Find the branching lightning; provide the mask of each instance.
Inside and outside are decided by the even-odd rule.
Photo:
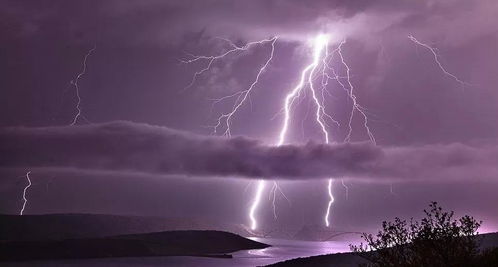
[[[187,89],[194,85],[199,75],[209,71],[213,63],[217,60],[222,59],[232,53],[246,51],[256,45],[261,45],[267,43],[271,44],[270,54],[265,62],[260,68],[254,80],[248,88],[215,100],[214,101],[213,105],[225,100],[235,98],[235,101],[231,111],[227,113],[223,113],[218,117],[217,122],[213,127],[213,132],[214,134],[218,133],[220,127],[224,127],[223,136],[231,136],[231,124],[233,117],[242,106],[248,101],[250,101],[250,94],[259,82],[260,77],[270,63],[272,61],[275,49],[275,43],[279,37],[275,37],[258,41],[250,42],[243,46],[238,46],[226,39],[222,39],[228,42],[232,48],[225,52],[215,56],[200,56],[189,54],[192,58],[187,60],[182,60],[182,62],[187,64],[199,61],[205,61],[206,63],[205,67],[200,70],[195,72],[191,81],[183,90]],[[267,183],[263,180],[258,180],[255,196],[249,211],[249,216],[251,223],[251,229],[255,230],[257,227],[257,220],[255,216],[255,213],[260,203],[262,194]],[[278,187],[276,183],[274,185],[275,189],[272,189],[275,195]],[[273,198],[273,203],[275,203],[276,195]]]
[[[225,52],[218,55],[213,56],[195,55],[190,53],[186,53],[192,58],[185,60],[179,60],[183,63],[188,64],[202,61],[206,62],[205,67],[200,70],[195,72],[192,78],[190,83],[182,89],[185,90],[191,88],[195,83],[198,77],[204,73],[210,70],[212,64],[216,61],[224,58],[229,55],[237,52],[241,52],[246,51],[255,45],[259,45],[264,44],[269,42],[272,43],[272,56],[274,49],[274,44],[278,37],[274,37],[269,39],[265,39],[260,41],[249,42],[243,46],[238,46],[229,40],[222,38],[218,38],[227,41],[232,48]],[[245,90],[223,98],[223,99],[249,94]]]
[[[223,114],[218,118],[217,123],[214,127],[214,133],[216,133],[221,124],[224,119],[225,123],[225,128],[224,135],[231,136],[231,121],[234,115],[245,102],[250,98],[250,94],[255,87],[259,81],[261,75],[266,69],[270,62],[272,61],[275,49],[275,43],[278,37],[274,37],[274,38],[261,41],[260,43],[267,42],[271,42],[271,51],[269,56],[266,61],[263,65],[259,70],[254,80],[248,88],[226,97],[216,100],[221,101],[228,98],[236,97],[236,100],[232,110],[228,113]]]
[[[325,139],[325,143],[329,143],[329,135],[327,129],[328,128],[325,122],[324,117],[328,118],[339,126],[339,123],[332,117],[325,112],[324,99],[324,92],[328,92],[326,88],[330,79],[334,80],[346,91],[348,96],[352,103],[352,107],[348,119],[348,132],[343,142],[350,142],[353,129],[352,124],[355,112],[358,112],[362,117],[363,121],[363,125],[371,142],[376,143],[375,137],[369,127],[368,122],[368,118],[366,114],[365,108],[360,105],[357,101],[356,95],[354,93],[354,87],[351,81],[351,70],[342,53],[342,47],[346,42],[345,40],[341,41],[337,48],[333,50],[329,54],[328,47],[328,42],[322,43],[319,38],[325,38],[320,36],[315,40],[315,55],[320,56],[320,46],[325,45],[325,55],[323,56],[322,81],[322,101],[320,102],[316,96],[316,95],[312,79],[316,66],[313,69],[309,77],[309,84],[316,107],[316,120],[320,127]],[[332,193],[333,180],[329,178],[327,188],[329,199],[324,218],[325,224],[328,228],[330,225],[330,209],[335,199]],[[341,77],[331,64],[335,54],[338,55],[340,63],[346,71],[346,77]],[[349,189],[342,179],[342,184],[346,191],[346,197],[348,197]]]
[[[275,219],[277,219],[276,206],[276,201],[277,191],[286,199],[290,206],[291,202],[289,198],[288,198],[276,181],[274,181],[273,184],[272,188],[270,189],[269,196],[269,200],[271,200],[273,209],[273,214]]]
[[[340,126],[339,122],[326,112],[325,103],[325,94],[331,94],[327,89],[330,80],[335,80],[346,92],[352,104],[351,112],[348,117],[348,131],[344,141],[350,142],[353,128],[352,124],[355,113],[362,114],[363,124],[370,140],[375,144],[375,139],[368,125],[368,119],[365,110],[357,101],[351,80],[350,69],[346,62],[341,50],[345,40],[340,43],[337,48],[329,53],[329,35],[321,34],[312,40],[312,61],[302,69],[297,83],[284,97],[281,112],[283,116],[283,122],[275,145],[280,146],[285,143],[289,128],[291,117],[291,108],[306,87],[310,90],[312,102],[315,108],[314,117],[326,144],[330,142],[329,123]],[[192,59],[181,61],[185,63],[191,63],[199,61],[206,61],[205,67],[194,73],[192,80],[186,88],[191,87],[196,81],[198,76],[208,71],[214,62],[236,52],[245,51],[254,45],[271,43],[271,50],[267,59],[261,67],[251,85],[246,89],[214,100],[214,104],[231,99],[236,99],[230,112],[221,114],[212,129],[215,134],[222,130],[222,135],[231,137],[231,123],[234,116],[243,105],[250,100],[250,94],[259,82],[259,78],[273,59],[277,37],[268,39],[248,43],[243,46],[237,46],[229,41],[231,49],[216,56],[197,56],[190,54]],[[266,186],[266,181],[260,179],[257,183],[255,194],[249,210],[248,216],[251,223],[250,228],[254,230],[258,229],[258,221],[256,217],[256,213],[261,201],[262,194]],[[324,219],[326,227],[330,226],[330,210],[334,200],[332,191],[333,181],[331,177],[327,184],[327,191],[329,199]],[[291,203],[275,181],[269,192],[269,198],[272,203],[274,217],[277,218],[276,207],[276,196],[277,190]],[[345,70],[345,76],[340,76],[332,66],[331,61],[337,53],[341,65]],[[321,88],[317,88],[314,82],[320,77]],[[348,190],[343,181],[343,186]]]
[[[433,56],[435,62],[438,66],[439,68],[445,75],[450,77],[460,84],[464,87],[467,85],[471,85],[470,84],[462,80],[455,75],[446,70],[439,59],[439,55],[437,53],[437,48],[432,47],[429,45],[421,42],[411,35],[407,37],[413,42],[416,44],[425,48],[431,52]]]
[[[29,174],[30,176],[31,171],[28,171],[25,176],[28,183],[25,187],[23,191],[23,204],[21,209],[19,215],[23,215],[26,205],[28,201],[26,195],[27,197],[27,191],[32,184],[31,181]]]
[[[369,127],[368,122],[368,118],[366,114],[366,109],[359,104],[358,105],[357,99],[354,93],[354,89],[353,85],[351,81],[351,73],[350,75],[351,70],[346,62],[344,57],[342,53],[342,47],[346,42],[344,39],[339,45],[336,51],[340,58],[342,64],[346,70],[346,80],[349,90],[344,86],[344,83],[340,82],[340,77],[334,72],[335,77],[338,82],[348,93],[349,98],[352,100],[352,107],[349,118],[348,125],[349,128],[348,133],[344,140],[346,142],[351,142],[351,135],[353,130],[352,127],[352,123],[355,112],[360,113],[363,119],[363,125],[371,142],[376,143],[375,137]]]
[[[71,123],[70,124],[71,126],[75,125],[78,121],[79,117],[85,118],[82,114],[81,104],[81,100],[79,88],[79,81],[86,72],[87,64],[87,60],[89,56],[93,53],[96,48],[95,44],[94,47],[88,51],[84,58],[82,65],[82,69],[80,73],[78,73],[75,79],[70,82],[74,86],[77,99],[76,109],[76,113]]]

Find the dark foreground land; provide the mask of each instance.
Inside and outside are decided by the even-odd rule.
[[[154,233],[125,235],[99,238],[33,241],[0,241],[0,261],[17,261],[51,259],[72,259],[118,257],[140,257],[163,256],[197,256],[220,257],[232,257],[226,254],[241,250],[266,248],[268,245],[247,239],[231,233],[219,231],[169,231]]]
[[[244,233],[244,229],[238,225],[183,219],[173,219],[153,217],[124,216],[89,214],[49,214],[47,215],[0,215],[0,261],[15,261],[53,259],[72,259],[118,257],[182,256],[230,257],[229,253],[241,250],[266,248],[268,245],[250,240],[229,232]]]
[[[315,256],[303,258],[298,258],[280,262],[267,266],[277,267],[300,266],[335,266],[348,267],[357,266],[360,264],[368,263],[368,261],[357,253],[351,253],[340,253],[324,255]],[[484,250],[488,249],[495,248],[492,252],[494,257],[498,257],[498,233],[489,233],[487,234],[483,234],[478,237],[482,239],[481,244],[481,249]]]

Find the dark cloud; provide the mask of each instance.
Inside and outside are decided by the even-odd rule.
[[[271,202],[261,201],[261,224],[321,223],[328,200],[327,181],[311,180],[330,175],[343,179],[349,195],[339,180],[332,187],[336,201],[332,210],[334,227],[370,224],[376,227],[389,216],[416,217],[431,199],[443,203],[454,210],[477,215],[496,230],[497,142],[474,144],[475,140],[494,140],[498,135],[498,61],[496,57],[498,45],[498,0],[434,0],[354,0],[265,0],[243,1],[215,0],[84,0],[2,0],[0,6],[0,40],[2,44],[0,68],[0,126],[40,127],[70,124],[75,113],[76,95],[70,81],[81,71],[83,56],[96,44],[97,48],[88,61],[86,73],[80,81],[81,106],[84,117],[95,124],[80,127],[6,128],[0,130],[0,212],[18,213],[21,205],[25,171],[32,170],[33,186],[29,191],[28,213],[79,212],[116,213],[142,215],[219,217],[247,223],[247,206],[253,199],[254,188],[247,185],[255,180],[229,179],[235,177],[282,179],[278,184],[293,203],[278,205],[279,220],[275,221]],[[343,51],[350,68],[358,101],[368,111],[370,127],[379,144],[377,148],[364,143],[325,146],[314,143],[273,148],[264,144],[274,144],[282,122],[279,114],[283,97],[297,83],[300,72],[310,59],[311,53],[306,41],[320,31],[331,34],[333,38],[348,37]],[[227,50],[227,43],[214,37],[226,37],[238,44],[279,34],[273,61],[251,95],[251,103],[240,109],[233,121],[232,132],[249,138],[223,139],[199,136],[151,125],[158,125],[208,135],[219,114],[233,109],[233,101],[221,102],[213,106],[211,101],[248,87],[268,55],[270,47],[263,45],[216,62],[210,72],[202,75],[190,90],[179,93],[203,65],[184,65],[177,63],[186,53],[214,55]],[[287,141],[295,145],[311,139],[322,143],[323,137],[306,106],[309,96],[304,95],[301,103],[294,106]],[[326,97],[327,111],[341,123],[341,127],[330,129],[331,140],[339,142],[345,138],[351,104],[338,84],[330,83],[331,98]],[[473,85],[464,88],[441,72],[429,51],[410,42],[408,34],[436,48],[445,69]],[[358,115],[353,122],[353,140],[368,140]],[[392,182],[392,187],[368,182]],[[133,124],[114,120],[142,122],[149,124]]]
[[[119,45],[130,44],[135,45],[145,43],[159,45],[199,40],[201,36],[208,37],[220,36],[237,39],[258,39],[275,35],[291,40],[304,40],[320,31],[335,34],[338,38],[351,37],[361,39],[386,38],[390,35],[397,35],[395,39],[402,40],[408,32],[442,40],[449,43],[468,41],[480,36],[496,32],[493,16],[498,8],[496,1],[488,0],[470,2],[463,0],[437,1],[352,1],[336,0],[302,1],[260,0],[247,2],[222,0],[192,1],[177,0],[173,1],[94,1],[70,2],[60,1],[29,1],[32,5],[27,5],[18,1],[6,1],[0,12],[5,19],[1,26],[11,36],[21,37],[50,34],[59,38],[64,37],[72,42],[104,42],[110,44],[119,40]],[[134,33],[130,39],[130,32]]]
[[[498,147],[489,145],[485,148],[460,144],[440,145],[428,145],[420,147],[389,147],[383,148],[364,143],[333,144],[329,145],[310,142],[304,145],[267,146],[258,141],[244,137],[226,138],[200,136],[163,127],[121,121],[74,127],[14,128],[4,128],[0,134],[0,154],[4,155],[0,160],[0,168],[31,168],[74,169],[82,171],[107,171],[127,173],[143,173],[155,175],[180,175],[277,179],[307,179],[331,177],[349,177],[381,182],[388,180],[438,179],[492,178],[498,173]]]

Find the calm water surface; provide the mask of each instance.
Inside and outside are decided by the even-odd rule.
[[[233,258],[229,259],[219,258],[193,257],[177,256],[179,257],[158,257],[136,258],[120,258],[98,259],[74,260],[46,261],[27,262],[23,263],[7,264],[2,266],[78,266],[76,267],[85,266],[209,266],[259,266],[266,265],[294,258],[342,252],[349,252],[349,242],[345,241],[330,241],[324,242],[304,241],[264,238],[249,238],[253,240],[271,245],[273,246],[264,249],[240,251],[233,254]]]

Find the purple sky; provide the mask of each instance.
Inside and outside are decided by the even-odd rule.
[[[304,224],[321,224],[327,200],[325,176],[330,175],[345,177],[349,190],[348,200],[339,179],[334,185],[333,225],[339,229],[367,230],[385,218],[417,216],[430,201],[437,201],[461,214],[468,213],[484,221],[484,230],[498,230],[498,169],[498,18],[498,2],[491,0],[401,1],[397,0],[375,1],[60,1],[3,1],[0,5],[0,73],[0,213],[19,213],[25,170],[32,170],[33,184],[26,213],[81,212],[216,218],[238,223],[248,223],[247,211],[255,186],[246,187],[254,178],[283,179],[281,185],[292,204],[278,196],[279,219],[274,221],[270,202],[262,201],[260,216],[265,225],[298,226]],[[362,142],[368,140],[359,117],[353,121],[353,144],[325,146],[315,122],[306,114],[310,102],[305,98],[294,110],[287,147],[273,148],[282,120],[280,112],[283,96],[297,83],[299,73],[310,59],[309,40],[320,33],[330,33],[333,43],[347,38],[343,53],[350,67],[358,101],[368,110],[371,128],[378,142],[377,147]],[[251,104],[241,108],[232,125],[233,139],[209,137],[218,114],[229,111],[234,102],[226,101],[213,106],[210,100],[247,88],[269,52],[269,45],[258,46],[247,52],[218,61],[189,88],[183,91],[201,64],[184,65],[179,62],[189,53],[214,55],[228,49],[227,43],[217,37],[228,38],[238,45],[278,35],[274,58],[251,95]],[[96,49],[88,59],[86,72],[79,82],[83,114],[93,124],[81,123],[85,127],[68,127],[75,114],[76,97],[72,81],[81,70],[82,58],[95,45]],[[331,84],[327,107],[342,122],[346,122],[350,104],[341,89]],[[406,37],[411,34],[436,48],[444,68],[470,84],[464,87],[441,72],[428,50],[416,45]],[[331,131],[332,140],[343,140],[347,130],[344,125]]]

